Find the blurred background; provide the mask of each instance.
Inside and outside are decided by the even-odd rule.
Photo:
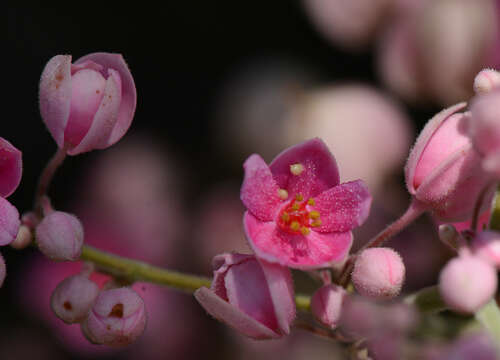
[[[349,0],[255,1],[246,3],[222,0],[217,2],[114,3],[9,2],[6,9],[8,30],[4,76],[8,96],[3,101],[6,112],[0,134],[23,151],[24,171],[21,185],[9,199],[23,213],[31,208],[38,175],[57,148],[41,120],[38,109],[38,80],[47,61],[56,54],[72,54],[74,60],[88,53],[102,51],[122,53],[134,76],[138,95],[137,115],[127,135],[112,148],[67,158],[49,191],[55,208],[74,213],[84,221],[87,244],[162,266],[210,276],[213,255],[234,250],[249,252],[241,228],[242,205],[239,200],[243,161],[252,153],[260,153],[268,162],[285,147],[318,135],[329,145],[339,164],[342,181],[363,178],[374,196],[373,212],[365,225],[356,232],[355,249],[404,211],[409,199],[403,184],[403,165],[417,133],[431,116],[445,106],[471,97],[473,76],[484,67],[499,64],[499,7],[494,0]],[[137,284],[134,288],[143,295],[150,316],[147,331],[137,343],[122,350],[87,344],[76,325],[66,326],[52,314],[48,298],[59,281],[79,271],[80,263],[52,263],[31,250],[18,251],[2,247],[9,275],[0,291],[0,359],[195,359],[201,356],[222,359],[276,358],[277,351],[292,359],[332,359],[340,352],[333,344],[296,329],[288,339],[258,343],[244,339],[207,316],[191,296],[147,284]],[[436,239],[435,223],[423,218],[388,244],[401,252],[408,268],[405,292],[434,283],[439,266],[451,255]],[[298,291],[310,292],[318,285],[302,274],[294,274]]]

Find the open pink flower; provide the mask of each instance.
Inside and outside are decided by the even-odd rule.
[[[334,158],[322,140],[315,138],[287,149],[275,158],[269,167],[259,155],[251,155],[244,164],[245,176],[241,191],[241,198],[247,209],[244,215],[244,226],[247,238],[257,257],[286,266],[303,269],[322,267],[334,262],[340,262],[344,260],[352,244],[352,229],[362,224],[368,215],[372,198],[363,182],[359,180],[340,184],[338,169]]]
[[[270,339],[288,335],[290,331],[290,325],[296,314],[293,286],[290,270],[278,265],[256,260],[255,256],[234,253],[217,255],[213,260],[214,272],[214,278],[210,289],[202,287],[194,293],[195,297],[208,313],[249,337],[255,339]]]
[[[92,53],[81,58],[72,64],[72,55],[58,55],[49,60],[43,71],[40,81],[40,111],[44,122],[59,147],[68,146],[67,154],[73,155],[92,150],[106,148],[117,142],[127,131],[132,121],[136,105],[136,91],[133,79],[128,67],[123,58],[120,54],[105,53]]]

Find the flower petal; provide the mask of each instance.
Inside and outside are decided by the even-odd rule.
[[[227,301],[228,299],[226,291],[225,280],[225,276],[230,266],[255,258],[253,255],[249,255],[234,253],[223,253],[215,256],[212,261],[212,265],[214,269],[214,275],[213,280],[211,284],[211,290],[215,292],[218,296]]]
[[[280,199],[278,193],[279,188],[274,179],[269,167],[259,155],[253,154],[244,163],[245,176],[241,190],[241,200],[249,211],[262,221],[268,221],[273,220],[280,204]]]
[[[276,263],[293,268],[300,269],[313,269],[328,266],[332,263],[340,262],[344,260],[352,244],[352,232],[332,233],[325,234],[313,232],[306,236],[289,234],[282,231],[278,228],[274,222],[262,222],[247,211],[244,216],[244,229],[248,240],[257,257],[272,263]]]
[[[321,227],[312,229],[321,232],[342,232],[350,230],[362,224],[368,216],[370,209],[372,198],[366,186],[363,181],[358,180],[339,185],[323,192],[315,198],[315,205],[311,207],[320,213]]]
[[[202,287],[195,291],[194,295],[197,300],[210,315],[232,327],[236,330],[254,339],[265,339],[278,338],[281,336],[273,331],[269,328],[257,321],[222,299],[205,287]]]
[[[96,53],[92,53],[78,59],[74,64],[75,66],[88,61],[92,61],[103,66],[103,77],[108,75],[107,69],[113,69],[119,73],[121,80],[121,102],[116,123],[107,142],[106,147],[116,143],[127,131],[130,126],[133,119],[136,107],[137,99],[135,84],[129,68],[121,54],[105,53],[100,52]]]
[[[22,153],[8,141],[0,137],[0,196],[7,197],[13,193],[20,183],[22,174]]]
[[[330,188],[339,184],[339,175],[337,165],[335,159],[323,141],[319,138],[315,138],[291,147],[285,150],[274,159],[269,166],[274,177],[280,188],[286,189],[291,197],[299,193],[305,197],[313,197]],[[302,164],[304,170],[298,175],[291,174],[290,166],[294,164]]]
[[[45,67],[41,76],[39,87],[39,105],[42,118],[52,136],[61,149],[64,145],[64,133],[70,112],[71,94],[71,55],[57,55],[50,59]]]
[[[11,243],[16,237],[19,229],[20,223],[20,217],[17,208],[12,205],[9,201],[1,197],[0,198],[0,246],[7,245]]]

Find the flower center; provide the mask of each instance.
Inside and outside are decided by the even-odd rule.
[[[282,208],[278,216],[277,223],[280,229],[291,234],[296,234],[309,235],[311,227],[317,227],[321,225],[320,214],[317,210],[309,210],[307,206],[314,206],[315,204],[314,199],[310,198],[306,201],[301,194],[297,194],[295,198]]]

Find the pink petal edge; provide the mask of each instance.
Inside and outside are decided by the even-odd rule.
[[[22,173],[22,153],[8,141],[0,137],[0,197],[7,197],[15,191],[21,181]]]

